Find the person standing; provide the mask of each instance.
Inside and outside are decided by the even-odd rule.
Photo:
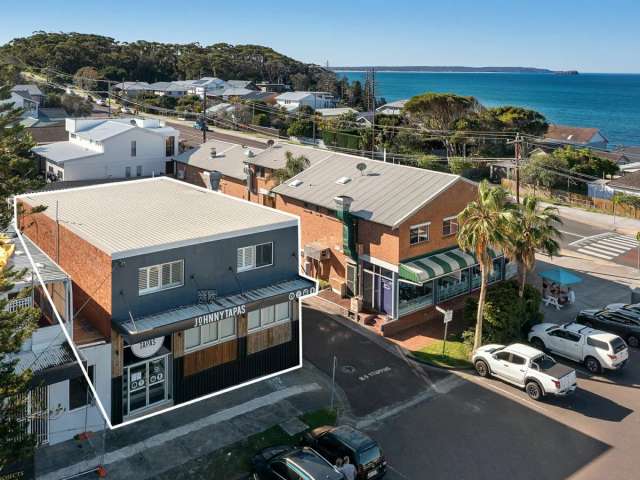
[[[356,476],[357,472],[355,467],[350,461],[349,457],[345,456],[343,460],[343,465],[341,469],[340,470],[343,474],[344,475],[346,480],[356,480]]]

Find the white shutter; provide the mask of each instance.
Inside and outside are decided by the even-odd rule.
[[[253,268],[255,265],[255,247],[251,246],[252,247],[246,247],[245,250],[245,268]]]
[[[172,283],[171,278],[171,265],[170,263],[166,263],[161,265],[162,270],[162,274],[161,285],[162,286],[164,287],[169,285]]]
[[[244,248],[238,248],[237,251],[237,270],[239,271],[243,269],[244,267]]]
[[[183,261],[178,261],[171,264],[171,284],[178,285],[183,283]]]
[[[139,271],[138,285],[139,291],[143,291],[147,289],[148,287],[148,269],[146,268],[140,268]]]
[[[149,289],[157,289],[159,286],[159,277],[160,273],[159,270],[159,266],[152,266],[154,267],[149,267],[148,286]]]

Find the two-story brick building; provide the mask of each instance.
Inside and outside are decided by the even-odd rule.
[[[381,332],[388,335],[435,317],[435,305],[453,301],[479,288],[479,267],[474,257],[457,248],[456,234],[458,227],[456,217],[477,194],[477,185],[461,176],[393,164],[343,154],[331,155],[273,189],[276,209],[299,215],[301,220],[304,267],[308,274],[329,282],[333,290],[344,297],[361,298],[363,310],[378,314]],[[493,282],[503,277],[504,263],[502,256],[496,254]]]
[[[26,207],[40,205],[48,207],[44,212],[29,215],[21,226],[43,251],[53,254],[72,279],[74,304],[83,310],[84,319],[111,345],[111,399],[100,399],[109,406],[113,425],[267,375],[301,365],[299,299],[315,292],[315,283],[299,275],[298,219],[294,216],[169,178],[150,179],[23,195],[19,199]]]

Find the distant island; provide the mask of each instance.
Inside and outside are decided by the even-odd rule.
[[[340,66],[336,67],[329,67],[330,70],[337,71],[365,71],[374,67],[377,71],[400,72],[430,72],[453,73],[531,73],[552,74],[577,75],[578,71],[574,70],[562,71],[556,71],[542,68],[526,67],[477,67],[455,66],[349,66]]]

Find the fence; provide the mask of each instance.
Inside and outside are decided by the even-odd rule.
[[[594,198],[586,195],[560,190],[543,187],[537,187],[521,183],[520,188],[521,195],[533,194],[556,202],[579,207],[597,210],[603,213],[632,218],[636,219],[640,219],[640,211],[638,208],[624,204],[615,205],[615,213],[614,210],[614,204],[610,199]],[[503,187],[515,193],[515,181],[504,178],[501,182]]]

